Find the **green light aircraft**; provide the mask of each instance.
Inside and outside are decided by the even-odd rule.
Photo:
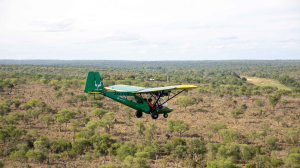
[[[167,102],[179,94],[190,89],[197,88],[197,86],[191,85],[179,85],[162,87],[152,88],[147,88],[134,86],[124,85],[115,85],[107,87],[104,87],[99,72],[92,72],[92,71],[88,73],[84,92],[91,94],[101,94],[123,104],[132,108],[136,110],[136,117],[142,117],[143,113],[150,114],[153,119],[158,119],[159,114],[163,114],[164,117],[167,118],[169,113],[173,111],[173,109],[167,106]],[[181,90],[175,94],[171,92],[175,90]],[[164,96],[168,96],[168,99],[166,100],[163,99]],[[154,101],[152,103],[152,97]]]

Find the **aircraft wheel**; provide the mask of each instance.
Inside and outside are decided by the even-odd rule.
[[[153,119],[157,119],[159,115],[158,114],[157,112],[153,112],[151,115],[151,116]]]
[[[163,118],[165,118],[169,117],[168,116],[167,112],[166,114],[165,112],[163,116],[165,117]]]
[[[143,114],[142,112],[138,111],[136,111],[136,116],[137,118],[141,118]]]

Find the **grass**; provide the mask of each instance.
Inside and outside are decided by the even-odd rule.
[[[247,78],[247,82],[250,82],[258,86],[268,86],[277,87],[279,89],[290,90],[292,89],[288,87],[283,85],[284,84],[280,84],[279,81],[272,79],[266,78],[262,78],[252,77],[242,76],[246,78]]]

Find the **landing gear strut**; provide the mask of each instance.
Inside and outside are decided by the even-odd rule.
[[[165,117],[163,118],[165,118],[169,117],[168,116],[167,112],[166,114],[165,112],[163,116]]]
[[[143,113],[139,111],[135,111],[137,112],[135,113],[137,118],[141,118],[143,114]]]
[[[159,115],[158,114],[157,112],[153,112],[152,114],[151,112],[151,116],[153,119],[157,119]]]

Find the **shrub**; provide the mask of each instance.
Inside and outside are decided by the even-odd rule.
[[[266,137],[266,146],[269,150],[273,150],[277,149],[277,146],[278,138],[274,137],[276,136],[269,135],[267,136]]]
[[[218,132],[221,137],[222,135],[223,141],[224,142],[228,143],[233,142],[238,139],[238,134],[236,130],[230,129],[222,129],[218,131]]]

